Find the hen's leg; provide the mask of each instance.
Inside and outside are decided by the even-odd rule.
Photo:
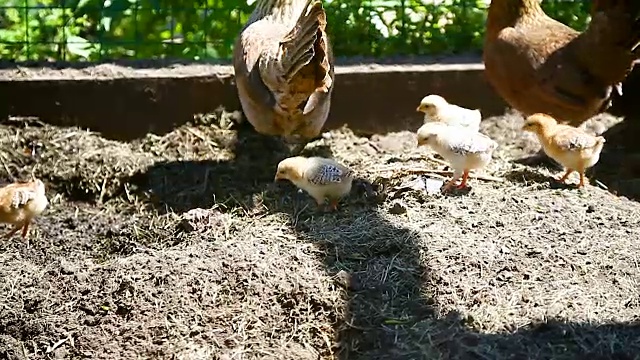
[[[468,178],[469,174],[469,170],[465,170],[463,173],[462,179],[461,183],[457,186],[458,189],[462,189],[466,187],[467,185]]]
[[[559,182],[563,182],[564,183],[567,179],[572,172],[573,174],[573,170],[571,169],[567,169],[565,173],[562,177],[558,179]]]

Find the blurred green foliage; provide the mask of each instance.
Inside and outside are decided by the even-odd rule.
[[[4,60],[88,60],[134,58],[230,59],[234,38],[250,15],[254,0],[0,0],[0,57]],[[329,30],[337,56],[372,56],[452,54],[481,51],[488,0],[325,0],[329,21]],[[576,0],[543,0],[543,7],[549,15],[579,30],[583,29],[589,21],[590,1]]]

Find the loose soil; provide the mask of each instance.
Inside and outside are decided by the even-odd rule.
[[[605,190],[606,180],[580,190],[554,182],[561,169],[525,166],[517,161],[539,151],[535,138],[521,133],[522,118],[514,114],[483,120],[482,130],[501,144],[485,173],[503,181],[471,180],[471,190],[450,195],[428,193],[419,185],[441,179],[437,174],[416,174],[416,170],[445,170],[428,149],[416,148],[414,133],[406,132],[363,138],[346,129],[330,132],[306,148],[305,155],[331,156],[354,168],[362,179],[337,213],[320,213],[308,196],[287,183],[273,184],[275,166],[288,152],[277,139],[260,137],[244,124],[236,128],[224,113],[200,117],[164,136],[149,135],[133,142],[116,142],[77,128],[59,128],[23,118],[0,127],[1,161],[0,172],[6,181],[36,176],[47,182],[50,207],[34,225],[28,242],[16,237],[0,242],[0,359],[92,358],[99,359],[163,358],[192,359],[633,359],[640,355],[639,298],[640,204]],[[590,122],[594,129],[613,126],[619,120],[605,115]]]

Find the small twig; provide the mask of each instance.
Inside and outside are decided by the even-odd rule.
[[[205,194],[207,189],[208,183],[208,181],[210,170],[211,169],[207,168],[204,175],[204,179],[201,191],[201,193]]]
[[[35,176],[36,169],[38,168],[39,163],[36,163],[32,169],[31,173],[31,177],[32,181],[35,181],[36,177]]]
[[[376,144],[370,140],[368,141],[368,145],[372,147],[376,152],[380,153],[384,152],[382,148],[381,148]]]
[[[5,161],[4,156],[3,154],[0,154],[0,161],[1,161],[3,166],[5,169],[5,170],[11,179],[12,182],[15,182],[16,180],[12,173],[8,167]]]
[[[197,131],[191,128],[187,127],[186,130],[203,141],[207,142],[210,140]]]
[[[21,345],[23,354],[25,358],[26,359],[28,360],[29,358],[27,351],[23,343]]]
[[[212,148],[220,148],[219,144],[213,141],[205,136],[199,131],[195,129],[187,127],[186,130],[193,135],[200,139],[206,143]]]
[[[446,170],[421,169],[403,169],[403,171],[414,174],[428,174],[445,175],[452,176],[454,171]],[[504,180],[503,178],[495,177],[487,175],[470,173],[468,177],[486,181],[499,182],[503,182]]]
[[[106,193],[106,189],[107,177],[105,176],[102,183],[99,197],[98,202],[98,203],[102,204],[103,202],[104,197]]]
[[[442,160],[436,158],[431,155],[429,157],[428,155],[425,159],[439,164],[445,166],[451,166],[446,161]]]
[[[51,346],[52,347],[47,348],[46,353],[48,353],[52,352],[69,340],[70,340],[70,336],[68,336],[65,338],[60,340]]]

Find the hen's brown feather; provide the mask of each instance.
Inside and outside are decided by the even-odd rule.
[[[551,114],[558,120],[576,125],[607,108],[613,92],[631,68],[635,56],[631,52],[640,34],[637,17],[640,12],[639,2],[632,6],[633,0],[618,0],[615,6],[611,0],[599,0],[599,9],[585,32],[580,33],[544,14],[537,0],[493,0],[490,6],[484,52],[485,70],[489,81],[500,95],[513,107],[527,115],[540,112]]]
[[[318,136],[328,115],[334,75],[333,56],[326,32],[326,15],[321,2],[316,0],[261,0],[258,4],[251,18],[238,37],[234,51],[234,65],[239,96],[245,116],[258,132],[270,135],[297,136],[308,139]]]

